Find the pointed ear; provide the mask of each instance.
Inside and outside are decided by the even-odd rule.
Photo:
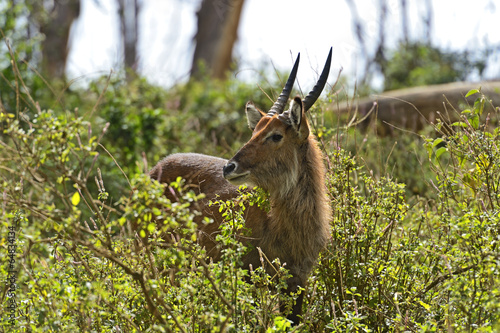
[[[292,125],[294,129],[298,131],[300,127],[302,120],[302,113],[303,107],[301,99],[299,97],[295,97],[292,101],[290,105],[290,120]]]
[[[307,138],[309,135],[309,130],[305,116],[303,104],[302,100],[297,95],[292,101],[290,105],[290,121],[292,126],[299,134],[300,138]]]
[[[245,112],[246,110],[247,119],[249,127],[252,131],[254,130],[257,124],[264,115],[261,111],[257,109],[253,103],[253,102],[249,101],[246,105]]]

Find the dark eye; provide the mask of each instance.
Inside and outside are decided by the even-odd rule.
[[[284,137],[280,134],[272,134],[274,135],[270,136],[270,138],[273,142],[277,142],[282,141],[280,140]]]

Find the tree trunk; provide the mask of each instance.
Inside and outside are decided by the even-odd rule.
[[[237,38],[237,32],[244,0],[203,0],[200,8],[197,13],[198,23],[197,32],[195,38],[196,45],[192,64],[191,77],[199,78],[203,71],[201,66],[205,66],[211,77],[219,79],[225,79],[230,67],[232,59],[232,52],[234,44]]]
[[[127,70],[127,77],[130,78],[129,75],[135,73],[137,69],[137,64],[138,58],[137,53],[138,31],[138,20],[140,9],[140,7],[137,0],[117,0],[119,9],[119,15],[122,39],[123,40],[124,56],[124,65]]]
[[[377,130],[379,135],[389,135],[398,128],[417,132],[427,125],[433,123],[439,118],[445,123],[450,123],[457,120],[461,104],[468,103],[472,106],[477,95],[464,99],[468,91],[481,87],[481,91],[496,106],[500,105],[500,81],[486,81],[476,83],[462,82],[457,82],[438,85],[422,86],[384,92],[378,95],[356,100],[351,104],[343,103],[339,105],[331,105],[330,109],[334,112],[352,114],[357,109],[358,120],[364,118],[373,107],[372,113],[360,126],[365,129],[375,118],[379,123]],[[484,115],[494,111],[491,107],[490,103],[486,103]]]
[[[65,1],[55,0],[51,9],[45,9],[49,18],[39,23],[39,30],[46,37],[42,43],[42,66],[44,74],[51,78],[63,78],[65,71],[67,57],[69,49],[68,44],[70,29],[73,22],[79,16],[80,8],[80,0],[69,0]],[[40,10],[44,10],[42,7]]]

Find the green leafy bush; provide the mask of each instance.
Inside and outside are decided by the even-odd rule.
[[[474,58],[475,55],[469,52],[447,51],[441,49],[428,43],[416,42],[405,42],[398,45],[397,49],[393,50],[384,65],[383,72],[385,78],[384,85],[384,90],[390,90],[399,89],[407,87],[445,83],[464,80],[472,73],[477,70],[481,76],[485,67],[484,60],[478,60]]]
[[[0,322],[5,331],[93,331],[160,332],[253,331],[342,332],[465,331],[492,332],[500,328],[499,208],[500,154],[498,147],[499,131],[490,119],[481,121],[486,98],[478,92],[478,99],[445,134],[438,127],[431,137],[397,139],[401,147],[411,145],[418,164],[411,164],[402,150],[380,148],[386,144],[352,130],[317,128],[327,157],[329,193],[332,205],[331,239],[304,289],[303,323],[293,328],[278,310],[280,301],[292,301],[281,295],[288,274],[285,263],[275,262],[276,273],[269,275],[260,266],[248,271],[237,266],[246,249],[235,237],[244,229],[243,204],[267,204],[263,191],[243,192],[241,200],[215,202],[226,216],[218,241],[225,246],[221,261],[213,263],[196,243],[195,205],[203,197],[187,190],[181,179],[165,186],[153,181],[143,172],[146,160],[154,161],[176,150],[196,151],[220,155],[229,154],[250,134],[240,116],[245,102],[251,96],[250,87],[237,83],[192,83],[166,92],[139,79],[128,86],[118,82],[97,82],[79,103],[83,92],[69,91],[66,101],[79,110],[69,112],[58,106],[46,111],[44,105],[54,105],[49,93],[40,95],[47,99],[17,107],[10,97],[2,101],[0,112],[2,131],[0,139],[1,249],[9,258],[0,268],[3,280],[15,281],[14,288],[10,283],[1,304],[6,309],[15,301],[14,315]],[[172,203],[162,194],[175,190],[179,199]],[[17,92],[30,102],[29,91]],[[207,127],[201,127],[200,117],[207,121]],[[122,140],[125,134],[134,140]],[[426,172],[415,172],[420,167]]]

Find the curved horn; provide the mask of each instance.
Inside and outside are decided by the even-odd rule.
[[[296,60],[285,86],[282,91],[277,100],[271,108],[268,113],[268,115],[273,115],[277,113],[280,114],[282,113],[285,107],[293,87],[297,72],[300,59],[300,53],[299,53]]]
[[[330,51],[324,67],[322,72],[315,86],[303,100],[304,110],[305,111],[309,110],[310,108],[316,101],[320,95],[327,81],[329,75],[331,63],[332,53],[332,48],[330,48]]]

